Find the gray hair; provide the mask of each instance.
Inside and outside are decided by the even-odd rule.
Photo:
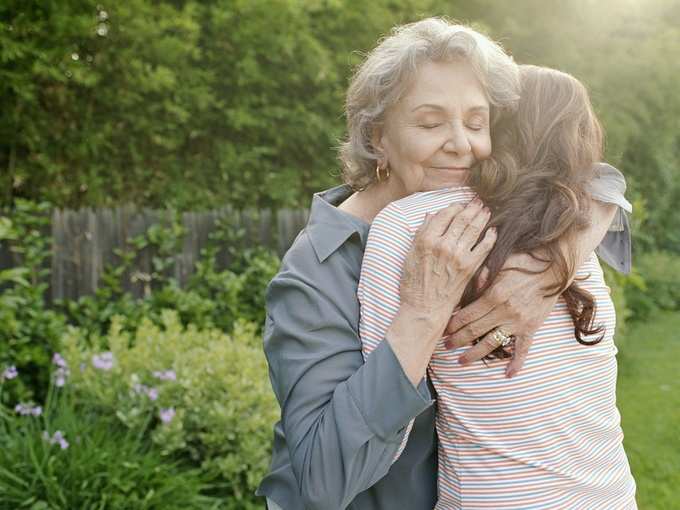
[[[461,59],[469,63],[485,91],[491,106],[491,120],[492,126],[502,112],[515,110],[519,97],[520,85],[518,68],[511,57],[507,55],[501,46],[482,34],[466,26],[455,24],[441,18],[428,18],[417,22],[395,27],[390,35],[369,53],[352,78],[346,97],[346,112],[348,133],[346,141],[340,145],[339,156],[342,163],[344,181],[355,189],[362,189],[376,181],[375,168],[380,156],[374,149],[371,142],[374,129],[382,125],[387,110],[398,101],[422,63]]]

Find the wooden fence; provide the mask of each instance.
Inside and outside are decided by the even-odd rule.
[[[113,250],[125,248],[128,240],[146,232],[152,226],[169,220],[169,212],[125,206],[112,209],[53,210],[50,229],[44,234],[52,236],[51,278],[46,298],[50,301],[57,299],[73,299],[93,293],[97,288],[103,271],[107,265],[116,265],[119,261]],[[243,229],[245,244],[266,246],[281,255],[288,249],[299,232],[307,222],[308,210],[248,211],[237,211],[227,208],[204,212],[189,212],[182,214],[181,221],[186,230],[182,248],[174,257],[174,276],[182,286],[191,274],[202,248],[206,246],[210,233],[215,229],[217,218],[225,218],[235,229]],[[138,277],[152,272],[152,258],[156,255],[155,250],[145,248],[136,259],[134,267],[124,279],[123,287],[137,297],[144,295],[144,281]],[[6,244],[0,242],[0,270],[12,267],[19,262]],[[225,267],[229,260],[229,251],[223,248],[218,255],[217,267]]]

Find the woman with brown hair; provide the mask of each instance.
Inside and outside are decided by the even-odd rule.
[[[464,306],[478,298],[497,277],[511,254],[526,253],[542,265],[537,271],[553,273],[555,283],[545,293],[559,298],[545,323],[535,333],[532,354],[516,378],[507,379],[503,359],[512,355],[512,337],[499,326],[489,333],[498,347],[484,360],[466,364],[466,354],[476,348],[458,347],[440,333],[425,340],[435,347],[427,370],[438,397],[436,424],[439,440],[438,509],[476,509],[635,508],[635,484],[623,449],[620,417],[615,404],[616,377],[615,312],[599,263],[593,253],[580,265],[571,246],[588,225],[592,201],[588,187],[602,166],[602,132],[583,85],[570,75],[547,68],[520,66],[521,95],[516,115],[506,117],[493,131],[493,155],[472,167],[468,186],[418,193],[391,203],[373,220],[366,247],[358,291],[361,308],[360,334],[367,357],[379,346],[404,298],[399,289],[415,275],[414,265],[430,258],[437,266],[438,241],[425,242],[427,215],[449,208],[458,209],[447,229],[456,231],[457,262],[437,269],[460,275],[446,298]],[[479,198],[491,213],[466,225],[458,219]],[[490,248],[486,241],[493,230],[496,243]],[[435,119],[427,128],[439,129]],[[410,251],[412,243],[422,248]]]

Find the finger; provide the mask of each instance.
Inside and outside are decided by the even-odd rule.
[[[493,248],[497,239],[497,232],[496,227],[492,227],[486,231],[482,239],[473,250],[466,253],[469,258],[468,262],[472,272],[476,272],[479,267],[482,265]]]
[[[466,342],[462,342],[453,336],[445,336],[444,339],[444,345],[447,350],[454,350],[464,346],[471,345],[473,341]]]
[[[498,231],[496,226],[487,229],[484,235],[474,248],[471,251],[472,254],[481,257],[485,258],[494,246],[498,236]]]
[[[516,336],[515,341],[514,350],[512,359],[506,368],[506,376],[510,378],[517,374],[523,367],[529,352],[531,346],[533,342],[533,337],[525,336]]]
[[[468,325],[480,319],[488,314],[497,306],[488,292],[481,297],[463,308],[450,319],[445,332],[451,335],[456,333]]]
[[[488,314],[472,322],[453,334],[450,334],[447,342],[452,348],[456,348],[472,344],[473,341],[481,337],[495,328],[500,324],[501,318],[499,313],[493,313],[493,311]]]
[[[464,228],[459,239],[459,245],[469,251],[480,241],[480,235],[488,223],[491,217],[491,213],[488,208],[484,207],[476,214]],[[455,224],[456,220],[452,223]]]
[[[423,231],[427,229],[431,222],[431,221],[433,214],[429,213],[426,213],[422,223],[416,232],[418,236],[419,235],[422,234]]]
[[[464,269],[472,275],[485,260],[495,243],[497,235],[495,228],[487,230],[478,245],[479,235],[490,216],[481,209],[467,224],[457,222],[460,217],[465,216],[466,211],[461,212],[452,222],[450,227],[441,239],[441,246],[447,248],[449,262],[457,269]],[[475,251],[470,249],[477,244]]]
[[[433,214],[431,213],[426,213],[422,223],[418,228],[415,234],[412,250],[423,250],[427,251],[431,247],[433,246],[433,240],[434,236],[428,235],[430,225],[432,220]]]
[[[467,204],[452,220],[446,231],[441,235],[447,235],[456,234],[455,239],[457,240],[466,229],[475,219],[478,215],[482,213],[484,208],[483,204],[480,199],[475,199]]]
[[[496,349],[499,345],[490,331],[476,344],[461,355],[458,359],[460,364],[468,364],[482,359]]]
[[[442,236],[447,231],[453,220],[458,215],[465,209],[463,205],[459,203],[454,203],[432,215],[430,223],[428,227],[428,231],[437,236]]]
[[[489,275],[490,273],[488,267],[484,266],[481,270],[477,278],[476,286],[478,291],[480,291],[487,284]]]

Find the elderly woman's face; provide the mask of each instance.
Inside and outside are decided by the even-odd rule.
[[[489,104],[481,85],[467,62],[430,62],[421,66],[415,79],[399,102],[388,111],[383,131],[378,136],[377,147],[381,149],[390,166],[392,186],[400,186],[403,193],[434,190],[464,184],[471,166],[477,161],[488,157],[491,152],[489,121]]]

